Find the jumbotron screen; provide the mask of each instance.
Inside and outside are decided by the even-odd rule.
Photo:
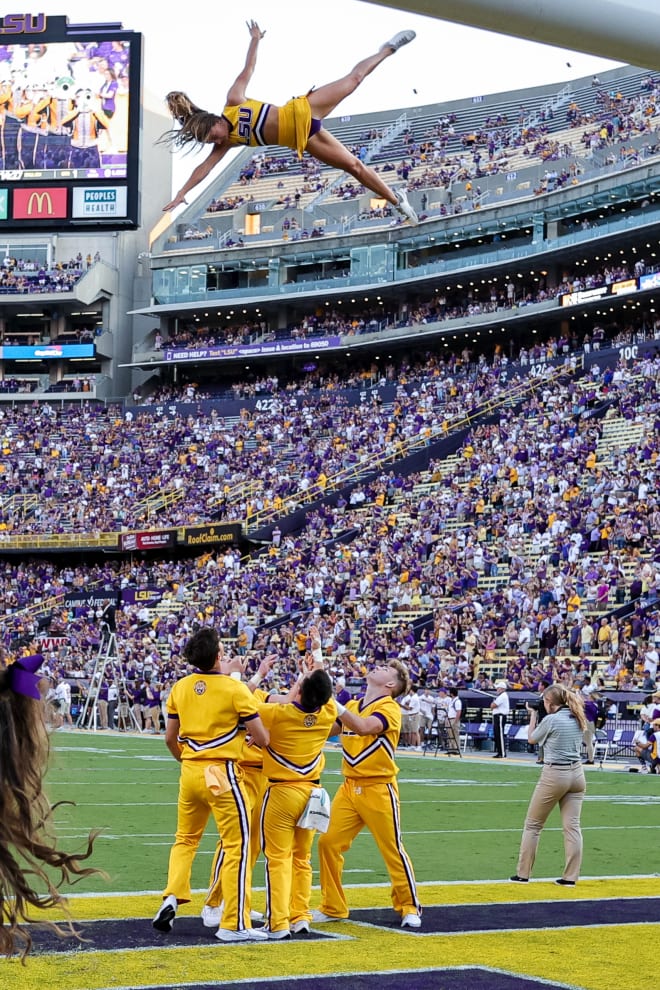
[[[61,229],[81,225],[119,228],[137,225],[141,67],[141,34],[123,30],[121,24],[70,25],[67,18],[28,14],[0,17],[0,229],[25,229],[30,225]]]

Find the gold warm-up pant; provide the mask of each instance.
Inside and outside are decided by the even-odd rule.
[[[266,862],[266,900],[267,926],[272,931],[288,930],[291,924],[301,920],[311,920],[310,902],[312,881],[311,850],[315,831],[298,827],[296,823],[302,814],[310,796],[313,783],[272,783],[268,786],[263,804],[261,822],[262,846]]]
[[[261,766],[253,766],[246,764],[241,764],[242,784],[246,792],[250,814],[250,876],[261,850],[261,841],[260,822],[262,805],[267,785],[267,781],[263,774]],[[209,891],[205,903],[212,907],[218,907],[223,900],[222,843],[220,843],[213,860],[209,885]],[[251,903],[251,891],[248,890],[248,911]]]
[[[163,896],[174,895],[179,903],[191,901],[190,882],[192,863],[209,818],[212,813],[220,836],[215,857],[222,860],[224,908],[220,927],[234,930],[250,927],[249,914],[249,895],[251,884],[250,853],[250,810],[247,796],[237,764],[231,760],[222,762],[230,786],[229,790],[217,797],[210,791],[205,778],[205,760],[183,760],[181,764],[176,837],[170,855],[167,885]]]
[[[318,848],[320,865],[321,911],[331,917],[346,918],[350,913],[341,880],[344,863],[344,853],[364,826],[371,832],[383,857],[392,885],[391,895],[394,908],[400,915],[421,914],[413,868],[403,845],[400,824],[400,808],[398,788],[395,780],[387,781],[373,779],[365,780],[347,778],[333,798],[328,831],[320,836]]]

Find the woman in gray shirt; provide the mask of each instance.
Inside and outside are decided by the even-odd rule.
[[[516,874],[510,878],[515,882],[528,882],[532,870],[541,832],[552,809],[559,803],[564,840],[565,865],[562,877],[555,882],[563,886],[574,886],[579,876],[583,848],[580,818],[586,784],[581,759],[581,750],[586,721],[583,698],[576,693],[556,683],[545,690],[542,697],[548,715],[537,725],[538,712],[527,705],[530,716],[528,731],[528,742],[543,745],[543,769],[531,799],[525,820]]]

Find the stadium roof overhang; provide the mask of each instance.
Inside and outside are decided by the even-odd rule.
[[[656,0],[579,0],[553,0],[552,4],[539,0],[453,0],[366,0],[381,6],[388,6],[439,19],[574,51],[578,51],[655,70],[660,69],[660,12]]]

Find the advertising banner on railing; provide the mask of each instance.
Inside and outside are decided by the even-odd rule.
[[[36,637],[40,652],[46,652],[55,651],[62,647],[67,645],[69,641],[68,637],[52,636],[43,636],[39,637]]]
[[[324,350],[341,346],[341,339],[338,335],[330,337],[298,340],[275,341],[258,344],[242,345],[223,345],[194,348],[165,348],[162,356],[165,361],[199,361],[226,358],[247,358],[271,355],[303,353]]]
[[[175,529],[160,530],[133,532],[120,534],[120,546],[122,551],[153,550],[170,548],[175,546],[177,533]]]
[[[102,610],[109,606],[117,604],[118,594],[117,590],[113,589],[98,588],[87,591],[73,592],[65,595],[64,602],[66,607],[72,609],[87,609]]]
[[[242,536],[242,526],[238,524],[225,524],[185,527],[184,544],[188,546],[207,546],[215,544],[227,544],[237,542]]]
[[[0,346],[0,358],[4,360],[60,360],[72,358],[93,358],[95,354],[95,345],[91,343],[87,344],[48,344],[33,345],[6,345]]]
[[[161,601],[166,591],[155,586],[149,586],[140,588],[126,588],[121,591],[121,600],[124,604],[146,606],[151,606]]]

